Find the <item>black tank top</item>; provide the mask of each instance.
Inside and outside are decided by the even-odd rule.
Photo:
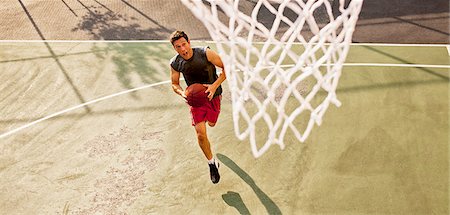
[[[170,62],[171,67],[176,71],[182,73],[188,87],[189,85],[196,83],[207,84],[211,84],[215,82],[218,77],[215,65],[208,61],[206,54],[206,50],[210,47],[193,47],[193,55],[190,59],[186,60],[184,59],[178,54],[171,59]],[[214,97],[222,94],[222,88],[223,87],[219,86],[216,91]]]

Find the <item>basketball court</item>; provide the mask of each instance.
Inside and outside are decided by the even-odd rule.
[[[198,145],[187,105],[171,89],[168,62],[175,52],[167,40],[127,41],[102,41],[102,34],[91,35],[90,40],[45,40],[51,38],[35,18],[35,38],[8,38],[0,42],[0,210],[12,214],[346,214],[448,214],[449,194],[448,149],[449,135],[449,84],[450,52],[448,44],[401,44],[361,43],[352,45],[343,68],[336,94],[342,104],[340,108],[330,105],[321,126],[316,126],[304,144],[293,138],[285,140],[286,149],[282,150],[274,144],[262,157],[254,158],[248,140],[238,140],[234,133],[231,101],[227,80],[223,84],[224,92],[220,117],[216,127],[207,131],[220,164],[221,181],[215,185],[210,182],[208,167]],[[87,1],[78,1],[79,10],[72,6],[72,14],[89,14]],[[195,40],[192,45],[217,47],[207,40]],[[39,8],[43,5],[15,3],[18,8]],[[131,5],[134,12],[143,11],[136,2],[121,1]],[[103,3],[103,10],[114,10],[114,4]],[[62,1],[67,5],[76,5],[74,1]],[[132,32],[123,28],[120,35]],[[200,39],[203,29],[196,33]]]

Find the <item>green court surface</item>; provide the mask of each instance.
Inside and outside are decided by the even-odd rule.
[[[228,81],[225,81],[221,115],[216,128],[208,128],[208,134],[215,153],[220,162],[221,182],[215,186],[210,182],[208,167],[196,141],[195,132],[191,125],[188,106],[171,90],[168,61],[175,53],[168,42],[112,42],[55,41],[51,42],[0,42],[0,210],[9,214],[341,214],[449,214],[449,78],[450,58],[446,46],[361,44],[355,44],[351,47],[337,90],[337,97],[342,103],[341,107],[330,106],[321,125],[314,128],[310,136],[303,144],[288,137],[284,151],[274,145],[262,157],[255,159],[251,153],[249,140],[241,141],[234,136]],[[215,49],[211,43],[194,42],[194,45],[207,45]]]

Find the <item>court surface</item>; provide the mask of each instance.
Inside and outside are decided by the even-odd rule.
[[[322,125],[315,128],[305,143],[287,140],[284,151],[275,146],[257,160],[252,155],[248,141],[237,141],[232,126],[230,95],[226,92],[229,84],[225,81],[221,115],[216,127],[207,131],[217,157],[221,163],[221,182],[215,186],[210,182],[208,166],[196,142],[195,130],[191,127],[188,106],[170,89],[168,60],[175,54],[168,42],[114,42],[60,41],[36,42],[2,41],[0,47],[0,209],[10,214],[281,214],[448,214],[449,192],[448,146],[449,138],[449,53],[445,45],[407,45],[357,44],[350,49],[337,92],[337,98],[343,103],[340,108],[330,106]],[[195,42],[195,45],[208,45],[215,49],[211,43]]]

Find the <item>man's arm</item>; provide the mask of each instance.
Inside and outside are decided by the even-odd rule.
[[[214,51],[208,48],[206,50],[206,54],[208,61],[209,61],[216,66],[221,68],[222,70],[218,78],[214,83],[210,85],[205,85],[209,88],[206,91],[208,94],[209,92],[208,97],[210,101],[212,99],[214,95],[216,90],[226,78],[226,76],[223,63],[219,55]]]
[[[179,72],[175,70],[171,67],[171,74],[172,88],[174,91],[176,93],[181,96],[185,99],[187,98],[183,89],[181,88],[180,83],[180,72]]]

